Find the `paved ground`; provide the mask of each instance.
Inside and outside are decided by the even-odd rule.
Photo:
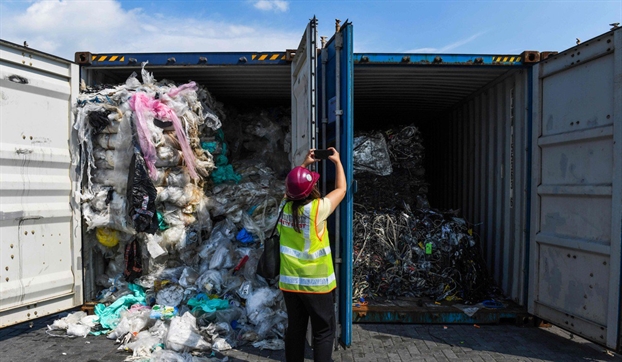
[[[471,325],[424,325],[355,324],[353,328],[353,344],[349,349],[336,351],[333,355],[335,361],[354,361],[358,362],[375,361],[492,361],[622,361],[621,356],[609,354],[603,349],[557,328],[540,328],[518,327],[511,325],[483,325],[478,328]],[[130,354],[116,350],[117,345],[103,336],[71,339],[47,336],[46,325],[61,316],[57,315],[0,330],[0,361],[5,362],[21,361],[44,362],[60,361],[73,362],[122,361]],[[214,355],[221,358],[228,355],[229,361],[284,361],[283,351],[263,351],[250,347]]]

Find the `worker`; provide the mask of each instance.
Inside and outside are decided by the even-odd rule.
[[[326,221],[346,195],[347,188],[345,175],[339,154],[334,148],[328,148],[333,153],[327,158],[335,164],[335,189],[322,198],[317,183],[321,175],[306,168],[318,160],[313,149],[309,150],[301,166],[296,167],[289,172],[286,179],[286,192],[282,215],[278,225],[280,237],[280,271],[279,286],[283,293],[288,316],[288,326],[285,336],[286,362],[302,362],[304,358],[305,342],[308,320],[311,319],[314,361],[331,362],[335,331],[334,292],[336,283]]]

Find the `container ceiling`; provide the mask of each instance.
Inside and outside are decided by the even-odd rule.
[[[356,64],[354,68],[354,105],[355,125],[372,129],[377,122],[396,124],[410,123],[429,118],[449,110],[487,84],[515,67],[493,66],[477,66],[471,65],[459,66]],[[225,103],[257,105],[290,105],[290,81],[291,71],[289,65],[244,65],[242,66],[195,66],[173,67],[169,66],[147,67],[157,80],[167,79],[179,82],[194,81],[205,86],[217,99]],[[140,67],[110,67],[112,68],[90,68],[105,76],[106,82],[113,83],[123,82],[134,71],[140,73]]]
[[[416,66],[359,65],[354,68],[354,107],[355,122],[359,125],[363,124],[364,128],[374,128],[374,124],[404,124],[428,120],[452,109],[475,92],[508,71],[509,67],[488,67],[468,65],[462,66],[432,66],[428,65]]]

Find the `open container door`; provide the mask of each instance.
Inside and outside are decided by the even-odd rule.
[[[1,87],[0,112],[2,123],[0,135],[0,238],[1,242],[0,263],[0,328],[72,308],[83,304],[81,253],[81,231],[80,210],[74,190],[79,190],[69,150],[76,145],[71,140],[73,115],[71,110],[79,91],[79,67],[72,62],[5,41],[0,41],[0,83]]]
[[[595,342],[615,349],[619,348],[620,296],[620,283],[622,203],[622,28],[583,43],[536,65],[533,74],[534,91],[531,236],[529,312]]]
[[[337,337],[342,345],[350,347],[352,339],[352,274],[353,262],[352,257],[353,235],[352,231],[353,217],[353,193],[355,189],[353,185],[353,91],[353,25],[346,21],[322,49],[322,60],[318,72],[321,76],[321,80],[318,86],[320,97],[319,107],[322,115],[321,132],[318,148],[325,148],[333,145],[339,152],[349,186],[346,196],[334,213],[334,223],[331,227],[335,236],[333,253],[337,283],[337,302],[336,307],[338,324]],[[321,162],[330,169],[321,171],[325,178],[332,180],[334,176],[334,168],[331,162]]]
[[[316,143],[316,82],[317,60],[317,19],[314,17],[309,23],[302,37],[291,66],[291,80],[292,104],[291,108],[292,118],[292,128],[291,132],[292,146],[290,157],[293,167],[300,165],[306,156],[309,149],[315,147]]]

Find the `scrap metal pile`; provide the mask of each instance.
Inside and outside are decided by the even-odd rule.
[[[223,351],[249,342],[260,348],[281,349],[285,346],[282,339],[287,321],[282,295],[274,283],[257,276],[256,269],[265,235],[276,223],[278,205],[284,193],[283,183],[264,162],[266,150],[288,160],[284,148],[289,131],[281,126],[290,124],[287,110],[235,115],[245,121],[244,127],[236,137],[245,143],[235,146],[238,157],[232,162],[222,123],[239,121],[228,117],[223,105],[215,101],[206,89],[192,82],[181,85],[166,81],[157,82],[143,67],[141,83],[134,73],[124,84],[110,87],[84,88],[77,101],[75,127],[80,146],[72,158],[84,176],[81,198],[83,219],[86,225],[83,244],[92,251],[86,254],[105,259],[105,268],[91,271],[100,289],[94,316],[75,314],[55,322],[50,328],[50,335],[85,336],[89,334],[105,334],[133,354],[127,360],[140,361],[204,361],[195,353],[213,350]],[[191,360],[182,354],[193,351],[196,355]],[[275,142],[274,136],[277,129],[281,138]]]
[[[446,300],[463,300],[468,303],[478,302],[488,297],[492,284],[482,257],[478,241],[470,225],[453,211],[443,212],[431,209],[427,199],[427,187],[423,165],[424,151],[421,134],[413,125],[387,132],[362,135],[355,138],[354,165],[359,191],[355,194],[354,237],[354,268],[353,299],[356,304],[363,299],[409,297],[428,297],[437,301]]]

